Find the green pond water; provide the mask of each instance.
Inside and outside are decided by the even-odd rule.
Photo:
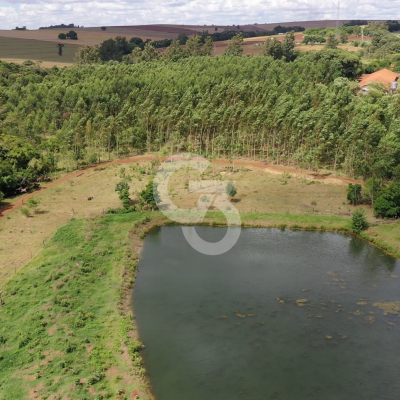
[[[239,242],[229,252],[219,256],[206,256],[193,250],[183,236],[181,227],[163,227],[152,230],[146,238],[133,296],[135,314],[140,336],[146,347],[142,352],[156,400],[231,400],[248,399],[389,400],[400,399],[400,262],[358,238],[340,234],[269,229],[243,229]],[[205,240],[217,242],[225,234],[225,228],[195,227],[196,231]]]

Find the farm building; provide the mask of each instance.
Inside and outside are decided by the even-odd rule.
[[[369,85],[373,82],[383,84],[388,90],[392,89],[393,90],[397,90],[397,83],[400,75],[394,72],[387,69],[383,69],[371,74],[362,75],[360,82],[360,85],[363,93],[367,94]]]

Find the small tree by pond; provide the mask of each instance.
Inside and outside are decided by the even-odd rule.
[[[141,200],[142,205],[146,205],[151,207],[152,211],[153,210],[157,208],[157,202],[159,198],[159,196],[157,188],[154,183],[153,180],[150,180],[147,185],[145,190],[139,193],[139,197],[140,195],[142,202]]]
[[[229,181],[226,187],[226,193],[227,195],[232,197],[233,198],[237,193],[237,189],[235,187],[234,183],[231,181]]]
[[[122,202],[123,207],[126,211],[131,209],[131,201],[129,191],[130,187],[127,181],[126,180],[122,180],[116,184],[115,191],[119,193],[119,198]]]
[[[358,208],[353,211],[352,216],[352,223],[351,227],[354,232],[359,234],[362,230],[364,230],[368,228],[368,222],[366,218],[364,209],[360,208]]]

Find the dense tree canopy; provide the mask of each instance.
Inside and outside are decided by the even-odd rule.
[[[0,63],[0,132],[1,192],[9,194],[25,181],[57,168],[71,169],[94,160],[147,151],[173,148],[200,153],[210,157],[234,157],[238,155],[267,158],[270,163],[299,165],[304,168],[322,168],[340,169],[349,175],[391,179],[396,175],[400,161],[400,100],[398,96],[362,96],[358,94],[358,84],[352,80],[361,73],[361,62],[354,54],[340,50],[329,49],[300,55],[293,62],[268,56],[250,57],[222,56],[216,58],[195,56],[186,58],[173,55],[156,60],[132,64],[111,62],[100,65],[85,65],[62,69],[43,70],[35,66],[19,66],[12,64]],[[188,50],[204,52],[205,45],[192,41]]]

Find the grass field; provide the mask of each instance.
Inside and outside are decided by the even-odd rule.
[[[130,178],[131,197],[135,198],[138,192],[144,188],[150,175],[139,174],[138,159],[134,159],[124,164],[115,164],[75,173],[75,175],[46,190],[37,192],[34,196],[40,200],[40,213],[26,218],[17,207],[0,219],[0,229],[2,240],[0,247],[0,281],[4,282],[8,280],[42,250],[45,244],[53,237],[57,230],[73,218],[86,218],[101,214],[105,208],[121,206],[115,188],[116,183],[120,181],[121,168],[125,168],[124,173]],[[204,179],[214,179],[235,180],[238,190],[234,205],[243,213],[261,213],[329,217],[334,215],[349,220],[352,207],[347,205],[346,194],[347,182],[322,176],[315,177],[306,171],[291,171],[287,168],[267,166],[250,160],[242,160],[240,165],[236,162],[235,172],[230,171],[228,163],[214,162]],[[172,197],[176,204],[186,208],[192,208],[199,197],[195,194],[189,194],[184,184],[187,180],[201,179],[195,173],[187,175],[182,171],[171,178]],[[149,173],[153,171],[150,161],[140,161],[140,166]],[[373,221],[371,210],[367,207],[369,219]],[[93,201],[87,201],[88,197],[94,197]],[[23,195],[22,200],[28,198]]]
[[[77,50],[78,46],[70,42],[66,42],[63,48],[63,56],[58,56],[58,48],[56,44],[57,43],[38,40],[33,40],[10,38],[0,36],[0,59],[9,62],[22,62],[26,60],[30,60],[35,61],[39,60],[44,62],[43,66],[50,67],[48,66],[56,65],[63,66],[72,64],[74,61],[74,56]]]
[[[134,282],[137,258],[131,237],[135,230],[134,223],[139,227],[147,221],[140,212],[126,216],[114,216],[92,219],[73,220],[59,230],[43,251],[6,285],[2,285],[4,303],[0,310],[0,399],[104,399],[111,398],[148,399],[140,356],[138,352],[142,345],[136,338],[135,326],[129,309],[130,289]]]

